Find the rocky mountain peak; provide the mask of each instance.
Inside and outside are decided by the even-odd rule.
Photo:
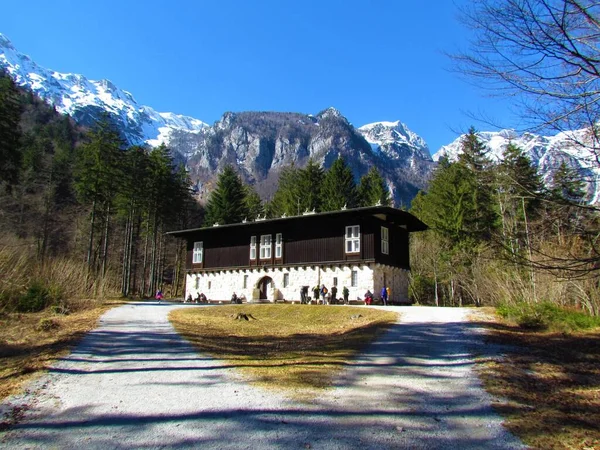
[[[15,50],[13,45],[12,44],[12,43],[6,36],[1,33],[0,34],[0,48],[10,49],[11,50]]]
[[[348,122],[346,118],[342,115],[340,111],[333,107],[330,107],[318,113],[316,116],[319,119],[335,118],[339,119],[343,119],[344,121]]]

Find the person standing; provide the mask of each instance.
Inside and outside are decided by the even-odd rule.
[[[389,286],[389,284],[386,289],[387,293],[387,300],[389,304],[392,304],[391,297],[391,290]]]
[[[381,290],[381,293],[380,293],[383,304],[383,305],[387,306],[387,302],[388,296],[386,287],[385,284]]]
[[[326,285],[322,284],[321,289],[320,291],[323,304],[325,304],[326,300],[326,296],[328,292],[328,289],[324,286]]]
[[[313,289],[313,297],[315,301],[315,305],[318,302],[319,298],[320,289],[318,285],[315,285]]]
[[[337,287],[334,285],[331,289],[331,300],[332,304],[335,304],[337,301]]]
[[[342,292],[343,297],[344,299],[344,303],[346,304],[350,303],[348,301],[349,295],[349,291],[347,287],[345,286],[344,285]]]

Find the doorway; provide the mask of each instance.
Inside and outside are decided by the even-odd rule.
[[[267,276],[265,276],[258,281],[257,288],[258,288],[260,293],[259,298],[261,300],[267,300],[268,298],[268,293],[269,291],[272,287],[273,282],[271,278]]]

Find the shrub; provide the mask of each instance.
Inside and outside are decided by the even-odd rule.
[[[17,311],[22,312],[37,312],[42,310],[49,306],[51,299],[48,290],[41,282],[33,281],[25,293],[18,300],[16,307]]]
[[[503,318],[517,323],[521,328],[535,330],[550,329],[554,331],[572,331],[588,329],[600,327],[600,317],[593,317],[583,312],[570,309],[562,308],[553,303],[549,302],[531,303],[520,301],[512,304],[504,303],[497,306],[497,313]]]

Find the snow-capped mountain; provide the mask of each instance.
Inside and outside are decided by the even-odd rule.
[[[425,141],[400,122],[378,122],[355,129],[336,108],[329,108],[315,115],[295,113],[257,112],[227,113],[211,127],[200,120],[172,113],[160,113],[148,106],[138,104],[131,93],[120,89],[108,80],[93,81],[79,74],[64,74],[41,67],[24,54],[18,52],[7,38],[0,33],[0,69],[4,69],[18,84],[31,90],[62,113],[68,114],[82,125],[90,125],[103,113],[108,112],[119,127],[130,144],[146,144],[153,146],[165,143],[175,152],[181,155],[201,196],[210,190],[220,168],[227,164],[234,164],[246,181],[255,185],[265,199],[275,191],[279,170],[292,163],[302,168],[311,158],[326,167],[330,166],[337,157],[342,156],[352,169],[357,180],[373,166],[378,167],[386,181],[397,204],[408,204],[417,191],[425,186],[434,165]]]
[[[365,125],[358,128],[358,132],[369,142],[373,151],[377,153],[381,153],[392,159],[397,160],[406,161],[413,165],[420,163],[423,160],[431,160],[429,149],[426,143],[422,138],[412,131],[404,124],[399,121],[393,122],[377,122]]]
[[[191,133],[201,133],[208,126],[201,120],[171,113],[160,113],[148,106],[138,104],[131,93],[120,89],[108,80],[90,80],[80,74],[64,74],[41,67],[25,55],[17,51],[7,37],[0,33],[0,67],[9,73],[18,85],[29,88],[41,98],[54,106],[60,112],[69,115],[83,125],[89,125],[104,111],[109,112],[122,131],[124,136],[130,144],[143,144],[156,145],[168,141],[171,133],[175,130]]]
[[[592,203],[600,203],[600,168],[593,150],[593,146],[588,130],[583,129],[559,133],[554,136],[542,136],[531,133],[518,134],[513,130],[502,130],[498,132],[478,132],[477,135],[489,150],[488,156],[493,160],[500,161],[503,152],[507,146],[511,142],[520,148],[527,154],[548,186],[556,169],[564,162],[579,173],[586,182],[588,199]],[[433,155],[433,159],[437,161],[444,156],[454,161],[460,152],[461,142],[464,136],[462,135],[450,144],[442,147]]]
[[[301,168],[311,159],[325,167],[329,167],[340,155],[352,169],[357,180],[373,166],[377,167],[387,182],[396,204],[408,204],[419,189],[423,188],[434,164],[422,139],[405,128],[405,134],[413,137],[413,142],[409,142],[403,137],[382,144],[382,148],[375,151],[365,138],[364,130],[354,128],[336,108],[329,108],[315,115],[274,112],[226,112],[221,119],[203,133],[193,136],[183,133],[173,133],[170,146],[183,149],[189,157],[188,162],[192,178],[201,181],[198,188],[201,195],[210,190],[213,177],[224,164],[234,164],[248,183],[253,183],[263,198],[268,198],[274,191],[279,173],[284,168],[292,163]]]

